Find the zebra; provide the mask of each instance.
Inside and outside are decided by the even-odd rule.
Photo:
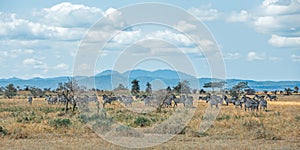
[[[169,95],[166,95],[164,99],[163,100],[162,106],[163,105],[165,107],[170,107],[168,106],[172,107],[172,100],[173,100],[177,97],[173,94]]]
[[[226,95],[222,95],[222,99],[225,101],[227,106],[228,106],[228,105],[231,101],[230,100]]]
[[[258,112],[259,102],[259,101],[254,100],[250,99],[246,99],[244,103],[244,108],[245,112],[248,108],[248,112],[250,108],[251,111],[254,111],[256,109]]]
[[[124,102],[125,106],[132,106],[133,98],[129,96],[121,96],[121,98],[119,99],[123,104]]]
[[[110,104],[114,101],[116,101],[121,98],[117,97],[110,97],[104,94],[102,97],[103,97],[103,102],[104,100],[103,107],[104,108],[105,108],[105,104],[109,103]]]
[[[266,111],[267,111],[267,101],[266,100],[262,98],[262,100],[261,98],[259,102],[260,106],[260,111],[262,109]]]
[[[248,108],[248,112],[250,108],[252,111],[252,100],[250,99],[243,99],[244,101],[244,110],[246,111]]]
[[[222,98],[221,97],[216,95],[212,95],[209,99],[210,105],[212,109],[213,104],[214,105],[216,106],[217,109],[218,107],[219,102],[221,105],[222,103]]]
[[[32,99],[33,100],[32,96],[29,96],[28,98],[28,102],[31,106],[32,103]]]
[[[262,95],[260,96],[256,94],[255,95],[253,98],[255,100],[259,100],[264,98],[265,96]]]
[[[46,96],[45,100],[49,103],[47,104],[55,104],[57,101],[57,97],[53,97],[51,94],[50,96]]]
[[[236,107],[240,107],[242,110],[242,104],[241,100],[237,99],[234,99],[233,105],[234,104],[236,109]]]
[[[199,97],[198,99],[201,100],[205,100],[207,104],[211,96],[212,95],[208,94],[204,97],[200,96]]]
[[[185,100],[184,106],[192,107],[193,105],[193,97],[192,96],[188,96]]]
[[[270,99],[270,101],[274,100],[277,101],[278,99],[279,98],[275,95],[266,94],[268,95],[265,97]]]
[[[180,98],[176,98],[175,96],[174,101],[174,106],[178,106],[178,103],[183,103],[184,107],[185,106],[185,102],[186,100],[185,95],[181,95],[183,96],[180,96]]]

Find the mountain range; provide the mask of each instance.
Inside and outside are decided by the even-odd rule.
[[[107,70],[90,77],[74,77],[80,84],[85,86],[88,88],[94,88],[104,90],[111,90],[117,88],[119,84],[123,84],[125,87],[130,88],[132,80],[137,79],[142,90],[146,89],[146,83],[149,82],[151,83],[154,90],[166,88],[168,86],[172,87],[176,86],[179,81],[188,80],[192,89],[202,89],[204,84],[213,81],[218,81],[218,79],[206,78],[197,78],[191,75],[185,73],[172,70],[158,70],[154,71],[140,70],[133,70],[122,73],[115,71],[111,70]],[[16,78],[0,79],[0,86],[4,87],[11,83],[22,88],[26,86],[34,86],[40,88],[49,88],[53,89],[57,88],[59,82],[60,83],[67,82],[70,78],[66,76],[60,76],[62,77],[44,78],[40,78],[24,79]],[[292,89],[296,86],[300,87],[300,81],[256,81],[252,80],[232,79],[226,79],[226,88],[229,89],[233,86],[242,81],[247,82],[249,86],[257,91],[261,91],[266,90],[271,91],[278,90],[282,90],[285,88],[290,88]],[[204,90],[210,90],[209,88]]]

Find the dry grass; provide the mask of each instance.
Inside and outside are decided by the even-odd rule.
[[[216,120],[208,130],[204,133],[199,133],[198,128],[208,104],[204,102],[195,102],[196,109],[193,117],[184,130],[183,134],[179,134],[167,142],[148,149],[241,149],[300,149],[300,95],[294,95],[292,96],[281,96],[277,102],[268,102],[268,111],[248,112],[232,106],[222,106]],[[0,99],[0,126],[4,128],[0,131],[0,145],[1,149],[95,149],[124,149],[123,147],[119,147],[104,140],[99,137],[82,122],[79,111],[66,114],[63,112],[64,105],[48,105],[44,99],[35,99],[32,105],[28,105],[26,99]],[[139,117],[143,117],[149,120],[149,124],[144,124],[147,126],[158,124],[166,119],[175,112],[172,108],[164,109],[160,114],[153,111],[147,114],[133,112],[128,109],[123,108],[120,104],[116,103],[115,105],[110,105],[107,113],[114,116],[115,120],[125,125],[131,126],[142,129],[145,128],[140,126],[134,121]],[[132,109],[139,108],[143,105],[141,101],[133,103]]]

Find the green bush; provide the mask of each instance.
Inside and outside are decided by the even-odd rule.
[[[70,120],[71,119],[65,118],[57,118],[59,119],[55,119],[51,121],[50,120],[50,125],[56,128],[64,127],[68,127],[72,124]]]
[[[135,126],[146,127],[144,126],[149,126],[151,122],[149,119],[142,117],[137,117],[136,119],[135,117],[134,124]]]
[[[0,136],[4,136],[8,134],[8,131],[4,128],[1,126],[0,127]]]

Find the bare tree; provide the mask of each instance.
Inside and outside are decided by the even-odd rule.
[[[65,108],[65,112],[67,113],[69,109],[69,103],[73,103],[73,108],[72,110],[74,111],[76,107],[76,102],[74,98],[75,92],[80,90],[80,88],[76,80],[72,79],[69,78],[69,81],[63,84],[64,83],[59,83],[59,86],[57,90],[58,90],[58,93],[64,97],[66,101]]]

